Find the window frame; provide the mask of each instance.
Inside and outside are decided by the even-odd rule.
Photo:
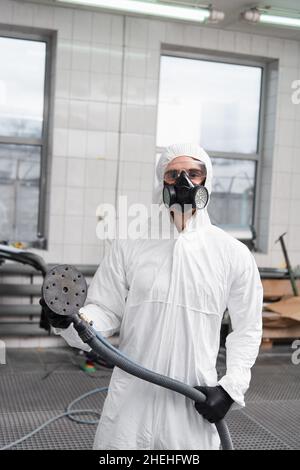
[[[255,162],[254,185],[254,191],[252,211],[252,219],[250,227],[252,232],[258,226],[259,218],[259,212],[258,201],[260,201],[263,160],[263,138],[266,95],[266,75],[267,77],[266,63],[262,60],[254,60],[250,57],[232,53],[222,53],[211,51],[200,51],[190,50],[184,47],[169,45],[162,45],[160,53],[160,57],[165,56],[186,59],[202,60],[211,62],[226,63],[234,65],[243,65],[261,68],[261,78],[260,97],[258,123],[257,142],[256,153],[243,153],[231,152],[209,151],[210,158],[218,158],[242,160],[250,160]],[[156,154],[163,152],[166,147],[156,146]],[[158,106],[157,108],[157,117],[158,115]],[[159,99],[159,91],[158,93],[158,101]],[[159,80],[160,83],[160,75]]]
[[[5,136],[0,134],[0,144],[28,145],[33,146],[40,147],[41,151],[40,164],[39,195],[36,238],[28,243],[29,246],[40,248],[47,248],[46,228],[47,188],[48,190],[47,177],[49,163],[48,159],[50,127],[50,115],[52,99],[51,100],[52,92],[51,77],[53,76],[52,69],[53,65],[52,61],[53,53],[53,39],[51,34],[46,32],[40,32],[34,33],[23,30],[14,29],[0,28],[0,37],[32,41],[45,43],[45,65],[44,88],[44,100],[43,119],[42,134],[40,138]]]

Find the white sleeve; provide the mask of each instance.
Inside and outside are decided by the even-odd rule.
[[[109,252],[104,258],[93,278],[89,287],[84,307],[80,308],[80,313],[83,313],[88,320],[93,322],[94,329],[106,337],[113,335],[120,327],[125,307],[128,289],[126,278],[124,258],[119,241],[114,241],[111,246]],[[55,329],[56,333],[61,335],[68,343],[71,346],[86,350],[90,350],[90,348],[82,342],[72,324],[71,325],[66,329]]]
[[[254,257],[247,249],[240,263],[243,269],[236,269],[230,289],[228,303],[228,309],[231,321],[233,331],[227,336],[226,343],[226,373],[218,383],[226,390],[238,406],[245,406],[244,399],[244,395],[249,387],[251,376],[251,369],[257,357],[262,335],[262,312],[263,290],[258,269]]]

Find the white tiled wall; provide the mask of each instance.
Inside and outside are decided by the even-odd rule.
[[[281,266],[283,261],[279,246],[273,243],[283,231],[288,231],[287,241],[293,265],[300,262],[300,105],[291,105],[291,81],[300,78],[300,42],[191,25],[106,14],[84,10],[1,0],[1,24],[45,28],[57,31],[57,55],[55,89],[54,134],[50,196],[50,219],[49,250],[41,253],[47,260],[53,262],[98,263],[104,249],[95,236],[95,209],[99,202],[114,202],[118,163],[120,174],[120,194],[126,194],[135,202],[150,202],[155,152],[156,117],[159,79],[159,60],[161,43],[238,54],[265,58],[272,63],[269,67],[268,105],[265,111],[265,126],[261,188],[261,210],[259,216],[259,243],[266,252],[255,255],[259,265]]]

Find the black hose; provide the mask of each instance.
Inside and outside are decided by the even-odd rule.
[[[172,390],[185,396],[195,401],[202,401],[206,399],[205,395],[193,387],[177,380],[160,374],[143,367],[137,363],[128,358],[122,353],[115,348],[90,326],[86,322],[79,319],[79,317],[74,317],[74,327],[83,341],[91,347],[93,351],[100,355],[106,360],[112,363],[121,369],[128,373],[148,382],[158,385],[164,388]],[[222,448],[224,450],[233,450],[233,446],[229,430],[224,420],[221,420],[215,424],[220,437]]]

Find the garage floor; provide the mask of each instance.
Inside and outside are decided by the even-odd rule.
[[[94,374],[88,374],[80,369],[83,358],[70,348],[40,350],[34,349],[7,350],[7,364],[0,366],[0,447],[21,437],[50,418],[62,413],[70,402],[85,392],[108,384],[111,371],[100,366]],[[287,347],[276,347],[271,351],[260,355],[253,370],[251,386],[246,398],[247,406],[241,411],[233,411],[228,415],[227,420],[236,449],[300,449],[300,365],[293,365],[291,361],[292,349]],[[66,418],[54,422],[35,436],[20,444],[13,449],[88,449],[92,447],[95,425],[78,424]],[[106,393],[99,393],[83,400],[75,407],[101,410]],[[224,370],[224,354],[220,353],[218,369],[222,376]]]

